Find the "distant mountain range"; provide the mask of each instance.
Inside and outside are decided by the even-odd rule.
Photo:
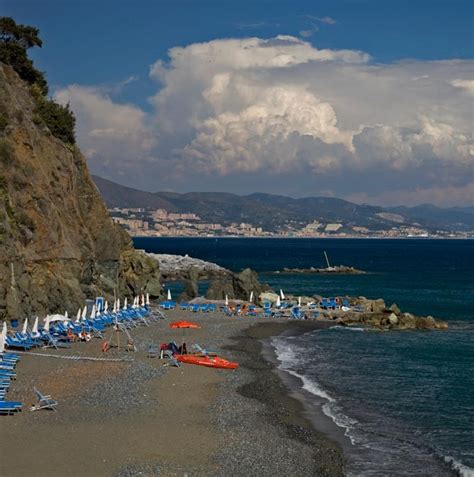
[[[259,193],[243,196],[228,193],[212,192],[195,192],[185,193],[159,192],[151,193],[123,186],[98,176],[92,176],[108,207],[162,209],[177,213],[195,213],[205,222],[227,225],[233,222],[245,222],[269,231],[278,230],[283,225],[293,226],[297,228],[315,221],[326,223],[342,223],[346,227],[366,227],[371,230],[379,230],[401,225],[422,227],[429,230],[460,231],[474,231],[474,207],[458,208],[441,208],[428,204],[411,207],[398,207],[386,208],[368,205],[360,205],[336,198],[322,197],[309,197],[297,199],[284,196]]]

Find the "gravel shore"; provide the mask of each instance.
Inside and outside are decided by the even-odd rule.
[[[274,323],[254,318],[229,318],[219,314],[194,314],[171,310],[165,320],[131,331],[138,346],[137,354],[111,349],[105,357],[129,357],[134,361],[117,362],[74,361],[43,356],[23,355],[17,369],[18,376],[9,394],[10,399],[23,401],[24,407],[21,414],[1,418],[0,448],[0,475],[11,476],[114,476],[118,477],[153,476],[249,476],[307,475],[330,476],[343,475],[344,459],[339,446],[314,429],[306,418],[301,403],[291,397],[274,370],[274,365],[262,357],[261,340],[280,333],[289,328],[325,326],[325,323]],[[188,319],[199,323],[202,328],[185,332],[188,345],[196,342],[226,358],[241,363],[236,371],[208,369],[200,366],[184,365],[179,368],[164,366],[165,360],[147,358],[146,348],[149,342],[181,341],[181,331],[169,329],[169,322],[177,319]],[[38,352],[63,356],[74,355],[103,357],[100,339],[87,343],[78,343],[65,350]],[[32,403],[34,385],[59,401],[58,412],[28,412],[28,405]]]

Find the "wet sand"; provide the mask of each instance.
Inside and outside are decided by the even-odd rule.
[[[291,396],[274,370],[274,365],[263,357],[261,340],[295,327],[308,330],[327,325],[319,322],[288,322],[274,323],[254,318],[229,318],[219,314],[197,314],[173,311],[166,313],[168,319],[131,330],[139,352],[127,353],[112,348],[107,354],[101,353],[101,340],[95,339],[89,343],[75,343],[70,349],[37,351],[50,354],[133,358],[132,362],[109,362],[75,361],[39,356],[23,355],[17,367],[17,380],[13,383],[8,399],[22,401],[25,407],[19,415],[0,417],[0,476],[115,476],[119,477],[165,475],[173,476],[284,475],[343,475],[344,458],[339,446],[314,428],[306,417],[302,404]],[[179,368],[163,366],[166,360],[147,358],[148,342],[181,341],[182,331],[169,329],[169,321],[187,319],[201,323],[202,329],[186,331],[186,344],[198,343],[225,358],[238,361],[241,367],[234,371],[209,369],[201,366],[184,365]],[[29,412],[28,407],[34,400],[33,390],[35,386],[59,401],[58,412],[45,411]]]

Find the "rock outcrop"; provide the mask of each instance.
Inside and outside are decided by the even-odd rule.
[[[224,299],[226,295],[231,299],[249,300],[252,291],[256,299],[263,292],[269,288],[265,285],[263,285],[259,282],[257,273],[249,268],[248,268],[239,273],[232,273],[229,275],[213,280],[210,284],[205,297],[212,300],[219,300]]]
[[[52,135],[48,128],[35,118],[35,99],[28,84],[22,81],[13,69],[0,63],[0,114],[2,118],[0,132],[0,319],[76,309],[87,299],[97,295],[130,294],[144,291],[156,296],[160,294],[160,274],[156,262],[144,254],[136,252],[128,235],[112,221],[98,192],[90,177],[85,160],[78,148],[64,143]]]

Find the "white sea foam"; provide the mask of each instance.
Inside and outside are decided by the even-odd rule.
[[[444,461],[445,459],[445,462],[449,463],[454,470],[458,472],[461,477],[474,477],[474,469],[463,464],[453,458],[449,456],[445,456]]]
[[[334,405],[330,403],[327,403],[322,406],[323,413],[327,416],[339,427],[345,429],[344,433],[351,441],[352,445],[356,445],[358,442],[353,433],[351,432],[356,424],[359,422],[354,419],[352,419],[335,409]]]
[[[356,331],[363,332],[367,331],[365,328],[357,327],[344,326],[336,325],[337,326],[333,326],[329,329],[338,329],[352,331]]]

